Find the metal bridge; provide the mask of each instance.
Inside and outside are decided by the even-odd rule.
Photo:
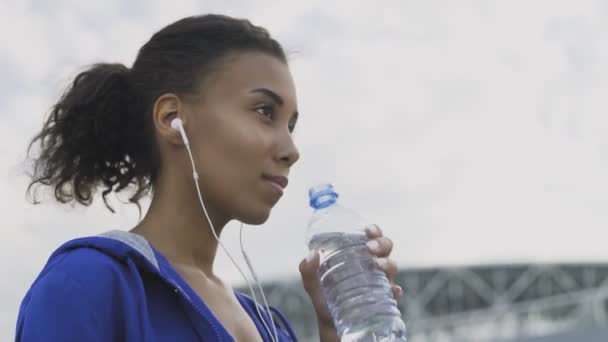
[[[398,303],[406,323],[410,342],[495,341],[541,341],[542,336],[549,336],[556,341],[560,335],[569,336],[568,341],[592,341],[591,337],[576,337],[591,330],[603,341],[608,341],[608,264],[532,264],[528,265],[497,265],[417,269],[402,271],[397,277],[397,283],[405,287],[405,294]],[[299,282],[295,280],[290,282],[265,283],[264,288],[270,304],[279,308],[290,319],[302,341],[317,341],[316,321],[308,298]]]

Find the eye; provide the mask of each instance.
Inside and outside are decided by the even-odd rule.
[[[298,121],[298,117],[299,115],[297,110],[291,118],[288,124],[288,128],[290,133],[293,133],[296,127],[296,125]]]
[[[255,111],[259,114],[269,119],[273,119],[274,115],[274,107],[270,105],[261,105],[257,107],[256,107]]]
[[[290,133],[293,133],[295,129],[296,125],[296,123],[295,122],[291,122],[290,124],[289,122],[288,128]]]

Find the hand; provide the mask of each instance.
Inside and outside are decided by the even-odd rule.
[[[309,296],[317,316],[320,333],[324,330],[327,331],[331,330],[335,335],[335,329],[331,315],[327,307],[321,288],[320,281],[318,276],[319,262],[319,254],[313,251],[309,256],[300,263],[299,268],[304,288]],[[397,264],[392,259],[388,258],[393,248],[393,242],[388,238],[383,236],[383,233],[377,225],[373,225],[365,229],[368,238],[370,239],[367,244],[370,251],[376,257],[376,267],[385,272],[392,287],[393,294],[396,299],[402,296],[403,292],[401,287],[394,283],[394,279],[398,272]]]

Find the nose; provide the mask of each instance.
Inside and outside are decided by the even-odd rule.
[[[291,133],[287,132],[287,134],[281,134],[281,138],[278,142],[278,149],[277,158],[280,162],[288,167],[290,167],[300,158],[300,154],[298,149],[295,144]]]

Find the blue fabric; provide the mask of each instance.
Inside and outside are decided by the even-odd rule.
[[[233,341],[233,339],[193,289],[185,282],[162,255],[155,250],[146,257],[137,249],[122,241],[105,237],[88,237],[69,241],[54,252],[22,301],[17,323],[16,341],[85,341],[89,342],[104,341]],[[258,317],[253,300],[243,294],[235,292],[237,298],[254,322],[264,341],[272,341],[262,324],[262,319],[271,327],[270,319],[267,312],[260,306],[263,318]],[[279,336],[280,341],[297,341],[295,334],[285,318],[275,308],[271,308]]]

